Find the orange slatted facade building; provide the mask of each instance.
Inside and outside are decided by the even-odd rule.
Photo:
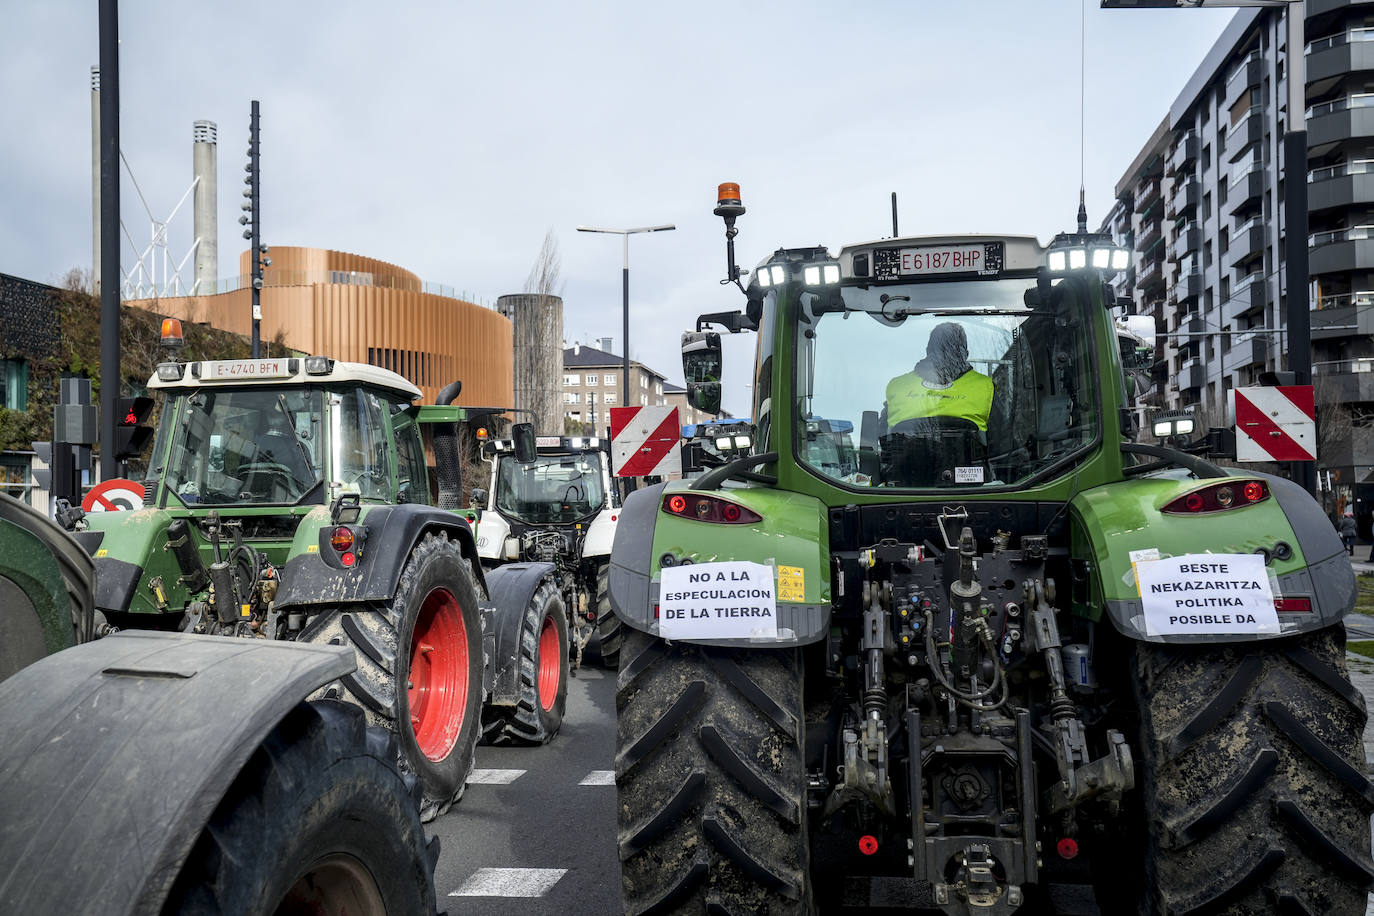
[[[452,380],[461,379],[464,387],[454,404],[469,406],[505,406],[513,404],[513,333],[511,321],[495,311],[427,286],[414,274],[390,263],[357,255],[321,249],[273,246],[269,253],[273,263],[264,270],[260,335],[264,343],[280,336],[287,347],[301,352],[374,365],[394,370],[421,388],[428,403]],[[238,288],[212,295],[127,301],[128,305],[250,336],[251,330],[250,252],[241,253]]]

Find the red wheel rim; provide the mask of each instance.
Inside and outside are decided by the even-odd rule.
[[[561,673],[563,655],[557,628],[552,616],[548,615],[544,619],[539,638],[539,659],[538,690],[541,707],[546,711],[552,710],[556,699]]]
[[[426,597],[417,618],[410,646],[410,670],[408,696],[410,723],[420,750],[429,760],[440,761],[447,757],[456,744],[465,717],[468,688],[469,657],[465,623],[460,605],[450,591],[436,587]]]

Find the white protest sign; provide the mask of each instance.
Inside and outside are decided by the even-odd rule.
[[[1264,558],[1257,554],[1191,554],[1176,557],[1138,561],[1136,565],[1147,635],[1196,635],[1278,634],[1280,629]]]
[[[659,605],[659,634],[666,639],[777,637],[777,619],[773,569],[768,566],[751,562],[733,561],[665,567],[661,570]]]

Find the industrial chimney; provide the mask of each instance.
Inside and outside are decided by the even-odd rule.
[[[214,122],[205,120],[193,121],[193,173],[195,180],[193,211],[194,234],[197,244],[195,256],[192,295],[211,295],[215,294],[218,275],[217,262],[217,128]]]

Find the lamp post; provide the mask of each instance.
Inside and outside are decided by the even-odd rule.
[[[629,406],[630,372],[629,339],[629,237],[633,234],[675,230],[675,224],[619,229],[578,226],[576,231],[621,235],[623,239],[624,260],[623,267],[623,353],[622,406]]]
[[[1278,7],[1286,8],[1287,28],[1286,76],[1288,85],[1286,130],[1283,139],[1284,166],[1283,201],[1286,221],[1285,272],[1288,294],[1286,311],[1289,367],[1295,385],[1312,385],[1308,250],[1307,135],[1305,127],[1305,0],[1101,0],[1101,7],[1107,9],[1144,9]],[[1311,494],[1315,486],[1314,462],[1292,462],[1293,479]]]

